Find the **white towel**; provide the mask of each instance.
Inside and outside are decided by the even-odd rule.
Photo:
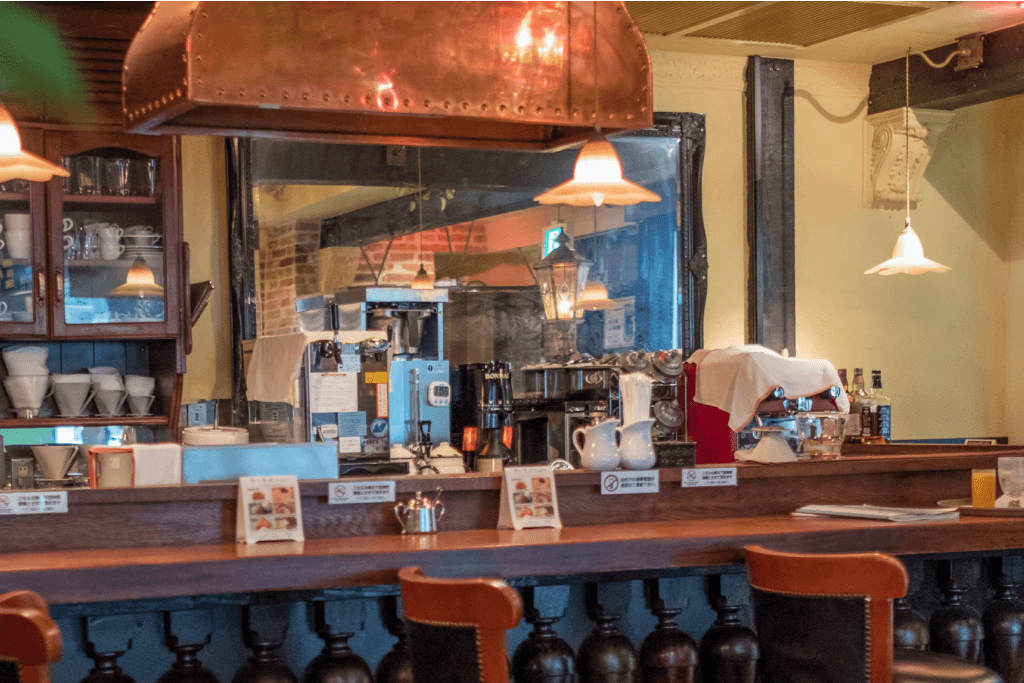
[[[738,450],[735,455],[736,461],[747,461],[767,463],[797,462],[797,457],[787,442],[783,437],[773,434],[764,434],[758,441],[757,445],[754,449]]]
[[[246,377],[249,400],[289,403],[294,406],[298,405],[297,381],[305,348],[312,342],[333,340],[335,332],[331,331],[318,331],[257,338]],[[337,333],[341,342],[355,344],[367,339],[381,337],[381,331],[345,331]]]
[[[835,386],[841,387],[842,383],[833,365],[828,360],[785,358],[771,350],[759,345],[742,345],[716,350],[701,350],[694,353],[687,362],[698,364],[694,401],[720,408],[730,415],[728,426],[734,431],[741,429],[753,419],[759,404],[780,386],[788,398],[813,396]],[[840,411],[849,413],[849,402],[843,393],[835,402]]]
[[[177,485],[182,484],[182,448],[180,444],[174,443],[160,443],[158,444],[136,444],[132,445],[134,464],[134,486]]]

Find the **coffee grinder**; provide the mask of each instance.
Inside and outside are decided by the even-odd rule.
[[[357,320],[361,330],[378,330],[385,333],[390,343],[388,354],[388,395],[378,397],[377,415],[387,419],[391,445],[402,445],[422,455],[428,455],[431,442],[450,441],[450,412],[451,393],[448,362],[443,358],[443,325],[444,305],[448,299],[448,291],[441,289],[422,290],[402,288],[368,287],[345,290],[333,296],[342,320]]]
[[[485,473],[500,473],[506,464],[519,464],[513,450],[513,427],[512,418],[514,406],[510,363],[496,360],[490,362],[460,365],[454,378],[453,397],[453,415],[454,431],[462,433],[461,445],[469,469]]]

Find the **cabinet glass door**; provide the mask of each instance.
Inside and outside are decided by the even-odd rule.
[[[69,325],[164,323],[166,314],[165,297],[165,252],[160,159],[121,149],[101,148],[62,158],[71,173],[63,192],[61,204],[61,240],[63,275],[55,284],[63,304],[63,323]]]
[[[40,336],[46,334],[45,225],[44,220],[44,184],[15,179],[0,183],[0,334],[7,336],[27,335]],[[23,148],[38,154],[42,152],[42,130],[26,129],[21,132]]]

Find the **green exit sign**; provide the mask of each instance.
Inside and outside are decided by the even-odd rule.
[[[564,223],[555,223],[550,228],[545,231],[544,236],[542,254],[542,258],[545,257],[553,251],[558,245],[556,241],[557,237],[564,231],[565,225]]]

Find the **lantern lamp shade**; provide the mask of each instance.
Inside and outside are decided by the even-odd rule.
[[[568,244],[568,237],[563,233],[556,238],[557,247],[541,261],[534,266],[544,305],[546,318],[550,320],[567,320],[582,317],[583,310],[576,305],[582,300],[592,262],[576,253]]]
[[[596,132],[581,150],[575,162],[573,178],[535,197],[535,201],[544,204],[563,204],[575,206],[632,205],[642,202],[661,202],[661,197],[643,187],[624,178],[621,161],[613,146],[602,133]]]
[[[22,150],[20,137],[14,119],[6,108],[0,105],[0,182],[5,182],[16,179],[40,182],[49,180],[55,175],[63,177],[69,176],[69,172],[60,166],[33,154]]]
[[[432,289],[434,285],[434,281],[427,272],[423,264],[421,263],[420,267],[411,284],[411,289],[419,289],[423,290],[428,289]]]

